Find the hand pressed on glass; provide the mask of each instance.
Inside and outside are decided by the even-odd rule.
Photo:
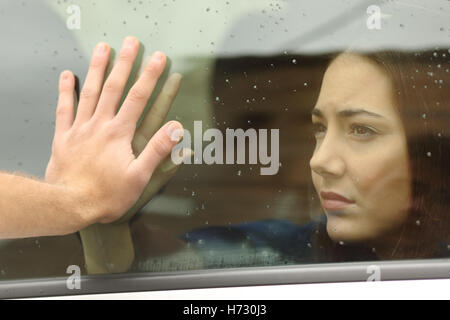
[[[172,121],[161,128],[149,142],[137,159],[133,153],[131,142],[133,138],[137,122],[151,94],[156,83],[164,68],[165,55],[157,51],[151,58],[142,75],[131,90],[117,115],[116,110],[138,50],[138,41],[132,36],[125,40],[116,65],[103,86],[103,79],[109,56],[109,47],[103,43],[98,45],[93,56],[85,84],[82,90],[76,118],[74,119],[74,101],[73,97],[74,83],[74,76],[68,70],[61,75],[60,92],[53,145],[51,158],[46,171],[46,178],[48,182],[61,184],[77,193],[86,197],[86,220],[88,224],[95,222],[111,222],[118,219],[136,202],[157,166],[170,152],[176,143],[170,139],[168,130],[180,128],[180,123]]]
[[[95,260],[92,270],[100,272],[108,259],[110,268],[116,271],[117,259],[110,255],[115,251],[125,254],[118,260],[127,260],[126,265],[132,262],[133,250],[131,241],[124,247],[123,238],[130,240],[127,220],[146,204],[162,185],[170,179],[177,167],[170,162],[170,152],[177,142],[170,139],[171,130],[183,128],[177,121],[171,121],[159,129],[177,92],[181,79],[178,74],[172,75],[165,85],[163,91],[137,131],[136,125],[164,68],[166,59],[163,53],[155,52],[150,59],[136,83],[132,87],[119,111],[116,112],[138,51],[139,43],[135,37],[126,37],[116,64],[105,82],[103,81],[110,51],[108,45],[104,43],[98,44],[94,52],[84,86],[81,92],[77,113],[74,120],[74,77],[68,70],[61,75],[60,84],[60,92],[52,154],[46,173],[46,181],[64,186],[82,199],[84,207],[86,226],[92,225],[81,231],[86,260]],[[113,244],[111,239],[121,240],[122,251]],[[115,225],[102,225],[116,221]]]

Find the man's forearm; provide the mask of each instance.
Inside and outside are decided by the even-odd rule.
[[[22,238],[39,236],[62,235],[75,232],[89,224],[83,217],[82,206],[80,202],[65,188],[35,179],[16,174],[11,174],[0,172],[0,239],[11,238]]]

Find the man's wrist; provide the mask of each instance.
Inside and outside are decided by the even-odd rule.
[[[89,197],[85,197],[82,192],[76,192],[72,189],[64,185],[51,183],[34,177],[18,173],[12,174],[0,173],[0,194],[2,195],[0,203],[0,238],[10,239],[15,238],[23,238],[54,235],[54,236],[65,235],[76,232],[94,223],[99,211],[89,201]]]
[[[52,185],[58,189],[61,196],[61,202],[65,203],[66,211],[73,217],[76,222],[75,230],[72,232],[76,232],[85,228],[92,224],[97,223],[101,216],[97,207],[88,193],[68,187],[64,185]]]

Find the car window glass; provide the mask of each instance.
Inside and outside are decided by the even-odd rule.
[[[145,57],[157,50],[163,51],[170,61],[156,91],[160,91],[164,81],[175,71],[183,76],[181,87],[166,120],[176,120],[182,123],[191,141],[185,136],[180,146],[191,146],[194,154],[139,213],[122,225],[130,230],[132,253],[121,255],[115,247],[101,248],[117,256],[86,259],[86,248],[96,246],[76,234],[24,239],[0,240],[0,280],[64,276],[69,265],[79,266],[83,274],[134,272],[151,272],[362,261],[412,259],[431,259],[448,257],[448,174],[450,90],[450,5],[448,1],[280,1],[143,1],[132,0],[110,1],[22,1],[4,0],[0,5],[0,33],[4,42],[0,55],[0,147],[0,169],[25,173],[43,179],[51,151],[57,94],[57,79],[62,70],[71,69],[83,83],[92,49],[100,41],[109,42],[115,59],[124,36],[134,35],[141,41],[141,51],[130,81],[135,78]],[[92,267],[97,258],[102,267]]]

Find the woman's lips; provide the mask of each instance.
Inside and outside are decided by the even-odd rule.
[[[323,200],[322,206],[327,210],[329,211],[334,210],[342,209],[350,205],[352,203],[335,200]]]
[[[322,206],[327,210],[333,210],[342,209],[354,203],[354,201],[350,200],[343,196],[339,194],[332,192],[325,192],[321,191],[320,194],[322,198]]]

